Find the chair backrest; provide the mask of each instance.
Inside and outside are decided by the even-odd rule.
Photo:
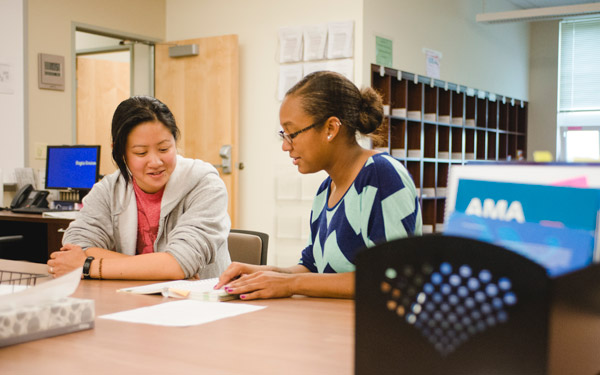
[[[231,229],[228,239],[228,244],[231,260],[239,262],[257,265],[265,265],[267,261],[268,243],[269,236],[266,233],[260,232],[236,229]]]
[[[513,252],[492,244],[465,238],[435,235],[400,239],[358,252],[356,264],[356,306],[355,375],[400,373],[425,375],[434,374],[545,374],[547,369],[548,330],[551,281],[543,267]]]

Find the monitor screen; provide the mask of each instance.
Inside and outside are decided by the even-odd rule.
[[[47,146],[47,153],[46,174],[45,189],[91,189],[94,184],[98,179],[99,174],[100,154],[100,146],[88,146],[77,145],[73,146]]]

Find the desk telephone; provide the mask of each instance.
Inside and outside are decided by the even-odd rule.
[[[47,208],[48,206],[47,196],[49,195],[49,191],[41,191],[33,190],[33,186],[31,184],[27,184],[19,189],[11,203],[10,206],[11,209],[27,208]]]

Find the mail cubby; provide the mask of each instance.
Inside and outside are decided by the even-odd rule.
[[[421,122],[417,121],[407,120],[407,149],[408,147],[407,156],[409,158],[419,158],[419,159],[423,157],[421,146]]]
[[[443,125],[438,125],[437,130],[438,128],[438,154],[437,159],[450,159],[449,147],[450,143],[450,127]]]
[[[485,160],[486,158],[486,132],[482,130],[477,130],[476,133],[476,159],[479,160]]]
[[[521,100],[517,110],[518,115],[517,116],[517,132],[523,135],[527,132],[527,103]]]
[[[487,135],[488,138],[487,143],[488,152],[487,153],[487,159],[490,160],[497,160],[496,151],[496,142],[497,138],[496,136],[496,132],[488,132]]]
[[[451,124],[458,125],[464,125],[463,107],[464,95],[463,93],[452,91],[451,99],[452,103]]]
[[[435,210],[436,208],[436,200],[427,198],[428,197],[423,197],[421,205],[422,213],[422,220],[423,226],[422,228],[423,234],[429,233],[433,233],[436,222]]]
[[[438,88],[438,118],[437,120],[439,123],[448,124],[450,123],[450,119],[451,97],[451,92],[447,90]]]
[[[512,160],[513,159],[518,158],[518,157],[517,137],[519,137],[515,134],[512,134],[508,135],[508,155],[510,155]]]
[[[498,150],[498,159],[502,160],[506,160],[507,159],[508,151],[507,143],[508,135],[505,133],[499,133]]]
[[[438,92],[438,88],[434,86],[428,85],[424,85],[424,109],[423,114],[424,112],[423,118],[424,122],[431,122],[435,123],[437,120],[437,113],[438,97],[437,99]]]
[[[411,119],[421,120],[422,108],[423,86],[421,83],[416,83],[409,81],[407,84],[407,117]]]
[[[448,177],[449,171],[449,163],[441,162],[437,162],[437,173],[436,196],[439,197],[446,197]]]
[[[487,99],[477,98],[476,101],[476,126],[480,128],[486,128],[487,126]]]
[[[413,180],[415,185],[418,190],[418,191],[420,195],[421,181],[421,162],[417,161],[406,161],[405,165]]]
[[[451,127],[451,159],[455,160],[459,160],[463,158],[462,152],[463,152],[463,127]]]
[[[498,125],[498,102],[496,101],[488,100],[487,103],[488,108],[487,113],[488,115],[487,124],[486,128],[491,129],[497,129]]]
[[[427,161],[423,163],[423,186],[421,191],[421,195],[423,198],[428,197],[428,198],[435,197],[436,193],[435,191],[436,183],[436,162],[427,162]]]
[[[373,74],[372,77],[372,86],[382,97],[384,105],[390,105],[390,100],[391,86],[390,84],[391,80],[391,76],[387,75]]]
[[[443,232],[444,228],[445,204],[446,199],[444,198],[438,198],[436,201],[436,224],[434,230],[434,232]]]
[[[475,127],[476,125],[476,98],[473,96],[466,95],[465,112],[465,126],[471,127]]]
[[[399,158],[406,158],[406,120],[392,118],[390,122],[391,123],[390,132],[390,144],[391,152],[392,156]]]
[[[508,112],[508,131],[513,132],[517,132],[518,114],[518,107],[515,103],[511,103],[511,105],[509,105]]]
[[[436,158],[436,154],[437,144],[436,139],[437,131],[437,127],[438,126],[426,123],[424,125],[424,158]]]
[[[407,83],[406,81],[391,78],[391,92],[390,96],[391,98],[390,102],[392,110],[391,115],[396,116],[402,117],[406,117],[405,112],[404,115],[396,111],[399,109],[405,109],[407,105],[406,99],[407,95],[406,89]]]
[[[475,130],[473,129],[465,129],[465,160],[474,160],[475,158]]]
[[[508,114],[509,104],[504,102],[500,102],[499,104],[498,119],[498,129],[500,130],[504,130],[504,131],[508,130]],[[505,102],[505,97],[504,100]]]
[[[427,205],[428,225],[436,226],[440,221],[445,201],[448,171],[452,164],[461,165],[473,160],[495,161],[508,159],[519,160],[526,156],[528,103],[522,100],[488,92],[399,70],[371,65],[371,86],[382,95],[386,113],[384,125],[378,133],[379,139],[373,142],[373,147],[388,151],[406,166],[414,180],[423,205]]]

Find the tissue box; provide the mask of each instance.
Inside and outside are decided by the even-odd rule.
[[[93,328],[95,314],[94,301],[87,299],[65,298],[54,302],[36,306],[25,306],[14,309],[0,309],[0,347],[16,344],[29,341]]]

